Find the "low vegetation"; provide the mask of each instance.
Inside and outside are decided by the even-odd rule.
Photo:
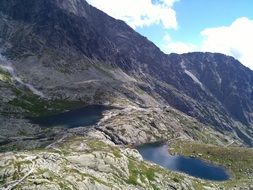
[[[44,116],[62,112],[68,110],[81,107],[84,103],[76,101],[58,100],[52,100],[50,101],[42,99],[35,95],[30,92],[26,92],[22,91],[19,89],[15,89],[15,92],[17,96],[13,101],[9,102],[9,104],[13,105],[13,106],[22,108],[24,111],[24,116]]]
[[[252,184],[253,178],[253,148],[233,147],[224,147],[207,144],[202,144],[197,142],[189,141],[175,141],[170,144],[170,153],[175,154],[179,154],[187,156],[198,157],[205,160],[210,161],[223,166],[229,170],[231,177],[231,179],[223,183],[223,186],[229,189],[235,186],[242,185],[248,185]]]
[[[11,79],[9,74],[0,67],[0,81],[7,82],[9,82]]]

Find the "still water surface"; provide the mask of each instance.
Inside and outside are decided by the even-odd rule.
[[[90,105],[92,106],[88,106],[81,108],[77,109],[54,115],[47,116],[43,117],[39,117],[29,118],[30,119],[32,123],[38,124],[42,126],[49,127],[62,126],[68,128],[74,128],[82,126],[88,126],[96,124],[103,116],[103,112],[107,110],[112,109],[112,107],[100,105]]]
[[[140,153],[143,157],[146,160],[150,161],[170,170],[175,171],[182,172],[192,176],[208,180],[219,181],[223,181],[228,180],[230,176],[229,175],[225,168],[206,162],[200,159],[192,158],[178,155],[174,156],[169,154],[168,150],[168,146],[165,144],[160,144],[156,143],[158,144],[148,144],[140,146],[137,148]]]

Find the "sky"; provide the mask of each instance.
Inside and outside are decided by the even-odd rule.
[[[92,5],[105,12],[114,18],[123,20],[134,29],[154,43],[165,53],[183,53],[199,51],[210,52],[218,52],[233,56],[246,66],[253,70],[253,0],[86,0]]]

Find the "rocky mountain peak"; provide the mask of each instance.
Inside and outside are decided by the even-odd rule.
[[[87,17],[87,12],[90,6],[85,0],[55,0],[55,2],[57,5],[59,7],[75,15],[83,17]]]
[[[86,68],[99,64],[92,72],[86,72],[87,78],[73,76],[71,80],[88,88],[86,83],[79,83],[78,80],[98,81],[92,88],[100,87],[102,81],[106,81],[112,89],[102,89],[102,94],[115,94],[109,90],[117,89],[117,93],[138,103],[148,102],[136,92],[129,92],[129,85],[146,93],[161,104],[169,105],[204,123],[209,124],[221,131],[234,130],[237,121],[245,127],[251,128],[253,121],[253,95],[252,90],[253,82],[252,71],[243,66],[235,59],[221,54],[205,53],[199,52],[179,55],[175,54],[166,55],[150,41],[136,32],[124,22],[114,19],[101,11],[89,5],[86,1],[82,0],[2,0],[0,4],[0,11],[2,16],[0,20],[0,40],[12,45],[2,54],[13,60],[18,60],[16,64],[17,70],[35,86],[40,85],[46,95],[49,90],[52,97],[65,96],[64,90],[55,91],[43,85],[44,76],[35,72],[30,73],[25,70],[30,68],[30,59],[35,60],[33,66],[41,69],[47,66],[45,71],[50,72],[63,71],[67,73],[81,71]],[[67,89],[58,77],[63,75],[53,74],[47,81],[51,81],[52,87]],[[81,91],[76,95],[68,94],[69,99],[85,99]],[[119,70],[120,74],[111,74],[112,70],[107,67]],[[22,69],[20,67],[18,62],[22,62]],[[75,88],[82,88],[78,84]],[[100,80],[106,76],[106,80]],[[96,99],[90,97],[86,99]]]
[[[149,40],[139,34],[124,22],[113,18],[91,6],[84,0],[0,0],[0,189],[128,189],[236,189],[248,189],[252,187],[253,150],[245,146],[253,146],[253,72],[231,57],[222,54],[197,52],[184,54],[165,54]],[[168,153],[197,157],[219,165],[213,165],[226,173],[222,166],[228,169],[231,179],[222,182],[199,179],[185,174],[167,170],[167,163],[154,162],[161,165],[161,168],[144,160],[135,147],[152,142],[170,143],[170,152],[165,144],[157,148],[163,161],[165,155],[171,157]],[[203,161],[187,157],[183,166],[191,165],[188,159],[201,162]],[[147,148],[154,148],[153,144],[148,144]],[[153,153],[157,159],[159,154]],[[193,167],[194,171],[200,167]],[[211,172],[218,175],[220,172]]]

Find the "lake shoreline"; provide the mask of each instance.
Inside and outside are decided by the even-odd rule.
[[[177,172],[186,174],[190,176],[198,178],[203,180],[207,180],[220,182],[225,181],[230,179],[231,177],[227,169],[223,166],[217,165],[207,160],[179,155],[171,155],[169,152],[169,148],[168,144],[159,142],[151,143],[141,145],[136,147],[139,152],[142,156],[144,160],[157,164],[166,169]]]

